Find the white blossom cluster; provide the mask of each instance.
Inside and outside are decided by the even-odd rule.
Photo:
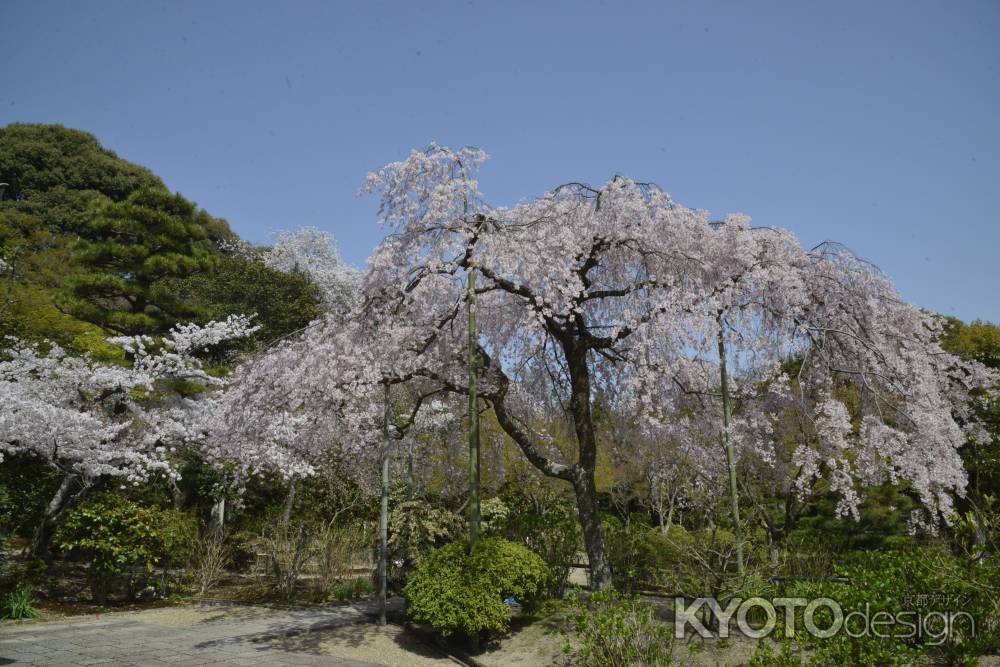
[[[178,326],[160,341],[147,337],[112,338],[110,342],[120,344],[132,360],[127,366],[98,361],[91,356],[72,356],[56,344],[34,345],[15,340],[0,356],[0,401],[5,406],[0,416],[0,453],[32,453],[62,470],[91,478],[109,474],[136,484],[155,472],[176,476],[168,457],[172,447],[198,438],[207,399],[182,398],[161,390],[161,382],[176,379],[196,380],[206,385],[218,385],[218,381],[205,373],[195,353],[209,346],[247,335],[255,330],[249,318],[238,316],[203,326],[192,325]]]
[[[283,231],[279,233],[272,247],[263,254],[263,260],[266,265],[277,270],[288,273],[297,270],[307,275],[319,289],[328,310],[335,313],[345,313],[351,309],[357,293],[358,272],[342,262],[331,234],[312,227],[305,227],[294,231]]]
[[[240,256],[252,261],[262,262],[265,266],[284,273],[302,272],[318,287],[327,313],[343,315],[351,310],[357,297],[357,291],[360,275],[358,271],[343,262],[331,234],[313,227],[305,227],[277,232],[274,244],[270,247],[258,248],[243,240],[222,241],[218,244],[222,251]]]

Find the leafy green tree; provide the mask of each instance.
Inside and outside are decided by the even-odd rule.
[[[956,527],[959,538],[978,556],[1000,549],[1000,398],[979,391],[973,398],[977,417],[981,420],[990,438],[970,441],[960,450],[969,476],[969,487],[965,498],[959,499],[957,504],[962,516]],[[944,349],[964,359],[973,359],[995,369],[1000,369],[1000,327],[994,324],[977,320],[968,325],[949,316],[941,344]]]
[[[948,317],[945,332],[941,342],[942,346],[945,350],[965,359],[974,359],[992,368],[1000,368],[1000,327],[992,323],[976,320],[970,324],[966,324],[956,318]]]
[[[48,228],[73,232],[81,229],[86,225],[88,207],[98,201],[121,201],[138,189],[146,187],[164,188],[163,182],[149,170],[121,159],[113,152],[102,147],[93,135],[59,125],[25,124],[15,123],[0,129],[0,181],[9,184],[4,195],[5,207],[36,215]]]
[[[180,278],[163,281],[161,288],[171,293],[176,299],[197,305],[205,318],[219,320],[231,314],[254,313],[261,328],[255,335],[254,340],[268,342],[300,329],[323,313],[322,297],[318,287],[302,272],[285,273],[269,267],[255,257],[237,253],[220,255],[212,271],[198,273]]]
[[[63,309],[79,318],[122,333],[158,333],[166,330],[181,318],[192,319],[204,314],[191,304],[186,304],[162,283],[163,279],[187,276],[214,269],[217,259],[205,225],[206,214],[180,195],[153,188],[142,188],[123,201],[102,205],[90,222],[75,250],[74,257],[85,270],[66,280],[61,305]]]
[[[0,182],[9,183],[0,200],[0,256],[7,265],[0,291],[0,334],[32,339],[48,338],[76,351],[90,351],[93,341],[104,338],[100,326],[123,332],[154,332],[168,326],[176,318],[195,319],[199,309],[186,307],[156,285],[158,275],[185,275],[208,266],[216,250],[211,242],[236,239],[224,220],[214,218],[177,195],[166,194],[163,181],[147,169],[127,161],[101,146],[93,135],[58,125],[12,124],[0,129]],[[85,239],[73,253],[78,237]]]
[[[102,147],[94,135],[56,125],[13,124],[0,129],[0,181],[10,184],[0,202],[0,256],[9,266],[0,285],[0,333],[33,340],[50,339],[73,351],[93,351],[94,342],[103,340],[105,327],[120,332],[158,333],[178,319],[219,319],[234,313],[256,312],[262,327],[255,340],[271,340],[300,328],[321,314],[321,295],[306,274],[278,272],[252,256],[219,252],[219,242],[237,240],[225,220],[213,217],[177,195],[168,194],[162,181],[147,169],[131,163]]]
[[[0,272],[0,348],[5,347],[9,336],[31,341],[49,340],[73,352],[91,352],[103,358],[116,353],[105,341],[106,333],[94,324],[82,321],[57,309],[54,300],[67,273],[71,273],[76,269],[71,254],[72,239],[67,235],[51,231],[35,216],[11,209],[0,210],[0,259],[4,260],[6,268]]]

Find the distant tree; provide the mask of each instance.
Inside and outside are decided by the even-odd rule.
[[[35,215],[51,228],[67,231],[77,231],[85,226],[89,206],[98,201],[121,201],[138,189],[146,187],[164,188],[163,182],[149,170],[120,158],[113,152],[102,147],[92,134],[56,125],[28,124],[12,124],[0,129],[0,181],[9,184],[4,195],[4,208],[13,208]]]
[[[70,350],[91,351],[91,343],[103,339],[103,332],[93,325],[122,333],[162,333],[181,318],[205,321],[215,314],[228,315],[242,308],[222,309],[186,304],[165,288],[164,279],[189,276],[213,267],[219,243],[237,240],[225,220],[215,218],[177,195],[168,194],[161,179],[147,169],[124,160],[102,146],[92,134],[55,125],[12,124],[0,129],[0,181],[8,184],[0,201],[0,256],[7,266],[0,302],[0,335],[13,335],[26,340],[53,339]]]
[[[97,326],[60,311],[54,304],[54,297],[66,275],[73,273],[75,266],[71,258],[72,239],[67,235],[51,231],[37,217],[15,210],[0,211],[0,258],[7,266],[0,271],[0,349],[9,345],[3,338],[10,336],[29,341],[50,340],[73,352],[91,352],[102,356],[108,351],[104,342],[104,332]]]
[[[262,254],[262,261],[269,267],[287,273],[302,272],[317,286],[327,311],[335,313],[344,313],[348,311],[356,298],[360,275],[356,270],[342,262],[331,234],[312,227],[305,227],[294,231],[284,231],[278,234],[273,246]]]
[[[220,319],[234,313],[257,313],[256,321],[261,327],[256,336],[257,341],[272,341],[304,327],[323,313],[323,298],[320,288],[302,271],[285,272],[268,266],[253,254],[234,252],[221,255],[215,268],[210,272],[199,273],[163,282],[162,289],[171,291],[174,297],[198,305],[211,319]]]
[[[978,550],[995,548],[989,542],[1000,543],[1000,431],[1000,398],[994,393],[979,391],[973,396],[972,401],[976,416],[985,428],[979,437],[970,437],[960,451],[969,476],[968,494],[958,502],[964,520],[958,527],[968,529]],[[941,342],[942,348],[963,359],[977,361],[991,368],[1000,370],[1000,327],[994,324],[977,320],[969,324],[948,316]]]
[[[956,318],[947,317],[944,333],[941,342],[943,349],[965,359],[978,361],[991,368],[1000,369],[1000,327],[992,323],[976,320],[969,324],[964,323]]]
[[[213,269],[217,263],[215,248],[209,238],[206,223],[210,216],[179,195],[157,188],[142,188],[123,201],[104,204],[97,209],[75,250],[74,257],[84,270],[66,281],[60,305],[63,309],[79,318],[121,333],[157,333],[165,331],[181,318],[196,318],[203,314],[190,304],[185,304],[163,284],[164,279],[188,276]]]

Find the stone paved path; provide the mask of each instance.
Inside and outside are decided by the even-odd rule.
[[[152,667],[200,665],[267,665],[273,667],[292,665],[351,667],[370,667],[381,662],[366,662],[286,649],[289,644],[276,639],[338,627],[348,631],[350,626],[368,622],[364,608],[347,606],[287,610],[227,604],[199,604],[185,606],[75,618],[62,621],[0,627],[0,665],[34,665],[87,667],[93,665]]]

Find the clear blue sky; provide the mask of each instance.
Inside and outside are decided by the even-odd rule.
[[[266,243],[275,230],[310,225],[333,231],[347,260],[360,266],[380,237],[373,201],[354,196],[368,171],[431,142],[480,145],[494,156],[482,173],[482,187],[494,204],[512,203],[573,179],[601,183],[616,172],[657,182],[683,204],[721,214],[744,211],[758,224],[790,228],[808,244],[835,239],[882,266],[909,300],[944,313],[1000,321],[1000,205],[1000,1],[938,2],[526,2],[8,2],[0,3],[0,125],[13,121],[51,122],[88,130],[123,157],[150,167],[173,188],[229,222],[244,238]]]

